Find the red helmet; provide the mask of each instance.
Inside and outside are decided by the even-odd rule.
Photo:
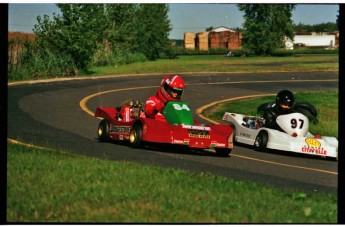
[[[177,75],[166,75],[163,79],[161,83],[160,89],[157,92],[157,94],[164,102],[169,101],[180,100],[183,94],[185,86],[184,80],[179,76]]]

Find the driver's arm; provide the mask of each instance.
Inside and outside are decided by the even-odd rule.
[[[156,98],[155,96],[151,96],[146,102],[145,109],[145,113],[147,117],[154,118],[156,114],[163,111],[164,107],[165,107],[163,103]]]
[[[263,115],[264,120],[265,118],[265,122],[263,126],[263,127],[272,128],[276,128],[276,124],[275,120],[276,118],[275,114],[274,114],[270,111],[265,111]]]

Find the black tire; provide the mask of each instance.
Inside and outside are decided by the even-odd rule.
[[[225,148],[215,148],[215,149],[217,156],[224,157],[228,157],[230,154],[232,150],[233,149]]]
[[[232,124],[230,126],[232,127],[233,139],[233,143],[234,145],[238,144],[236,140],[236,126]]]
[[[268,134],[266,131],[260,131],[255,140],[254,145],[254,150],[259,151],[263,151],[267,150]]]
[[[143,132],[142,125],[140,124],[135,124],[132,129],[130,133],[130,138],[129,143],[130,141],[130,146],[134,148],[138,148],[142,147],[143,144],[141,139],[142,135],[142,130]]]
[[[105,119],[104,119],[99,123],[98,130],[98,137],[99,141],[105,142],[109,141],[109,124],[107,120]]]

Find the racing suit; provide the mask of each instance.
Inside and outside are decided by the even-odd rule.
[[[151,96],[147,99],[145,107],[145,111],[146,117],[151,118],[165,122],[166,122],[166,120],[164,116],[162,114],[163,109],[164,111],[166,101],[160,98],[159,99],[160,95],[157,94],[157,96]]]
[[[282,130],[278,125],[276,122],[276,118],[280,115],[283,115],[292,113],[296,112],[292,109],[291,109],[283,111],[279,110],[279,109],[276,104],[272,107],[268,108],[264,111],[262,116],[265,120],[263,127],[265,127],[282,131]]]

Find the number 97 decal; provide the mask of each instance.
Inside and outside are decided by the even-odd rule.
[[[304,124],[304,120],[303,119],[299,119],[297,120],[293,118],[292,120],[291,118],[291,128],[295,129],[296,128],[302,129]]]

